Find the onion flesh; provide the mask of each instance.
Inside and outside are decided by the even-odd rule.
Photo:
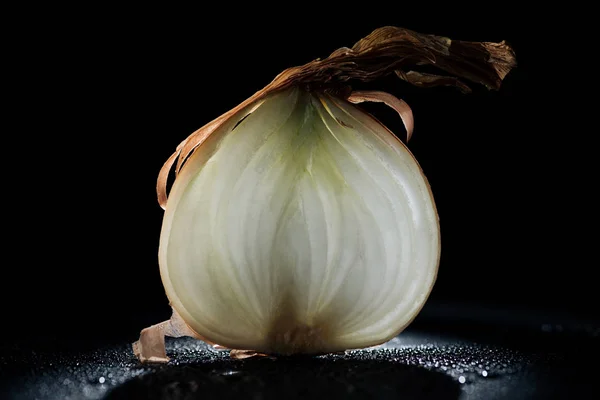
[[[210,341],[232,349],[250,349],[269,354],[318,354],[372,346],[390,340],[409,324],[424,304],[434,284],[440,255],[439,225],[434,200],[427,181],[418,163],[404,144],[380,123],[351,103],[328,95],[293,87],[268,95],[249,116],[247,109],[241,110],[215,131],[187,160],[173,185],[167,204],[160,241],[159,262],[164,287],[174,309],[194,332]]]

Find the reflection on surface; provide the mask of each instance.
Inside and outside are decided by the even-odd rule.
[[[107,399],[206,399],[218,398],[223,399],[235,398],[266,399],[326,398],[381,399],[394,398],[409,399],[457,399],[461,392],[459,383],[447,375],[420,367],[387,361],[309,358],[270,359],[262,358],[233,363],[224,361],[205,364],[170,365],[160,368],[156,371],[133,379],[116,388],[108,394]]]
[[[202,342],[188,338],[167,339],[167,353],[172,360],[168,365],[141,365],[133,354],[130,342],[124,341],[120,344],[65,341],[53,341],[45,343],[11,344],[0,348],[0,399],[15,399],[62,400],[69,399],[164,399],[231,398],[256,399],[281,398],[285,400],[302,397],[313,398],[400,398],[409,399],[432,398],[450,399],[459,397],[474,400],[574,398],[600,398],[596,368],[589,368],[600,356],[596,330],[567,326],[559,332],[546,332],[537,326],[532,330],[503,326],[493,327],[463,322],[459,324],[430,324],[428,330],[410,329],[381,346],[313,358],[232,360],[226,351],[217,351]]]

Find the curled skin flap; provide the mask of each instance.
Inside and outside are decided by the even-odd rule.
[[[362,102],[380,102],[386,104],[398,113],[403,123],[407,133],[407,143],[410,139],[414,129],[414,117],[411,109],[406,102],[388,93],[379,91],[353,91],[347,100],[355,104],[358,104]]]
[[[200,336],[188,326],[177,312],[173,309],[172,317],[168,320],[151,326],[141,331],[139,340],[132,345],[134,353],[139,360],[144,363],[167,363],[169,359],[166,354],[165,341],[165,336],[174,337],[191,337],[205,341],[207,343],[215,345]]]
[[[256,357],[266,357],[273,358],[275,357],[270,357],[269,355],[257,352],[253,350],[238,350],[234,349],[230,351],[230,357],[233,359],[239,360]]]

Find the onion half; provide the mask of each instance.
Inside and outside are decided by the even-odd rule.
[[[242,110],[212,134],[185,164],[172,188],[166,209],[160,243],[159,259],[163,284],[173,307],[196,333],[210,341],[234,349],[250,349],[269,354],[324,353],[366,347],[385,342],[397,334],[414,318],[425,302],[435,280],[440,253],[439,227],[434,201],[427,181],[416,160],[402,142],[381,124],[349,102],[326,95],[293,88],[269,95],[251,115]]]
[[[232,357],[241,358],[257,354],[318,354],[374,346],[393,338],[411,322],[426,302],[436,279],[440,255],[440,228],[434,200],[425,175],[409,150],[385,126],[354,104],[366,101],[383,102],[398,111],[410,138],[413,128],[413,114],[407,104],[388,93],[376,91],[354,92],[349,81],[369,82],[390,74],[418,87],[453,86],[466,93],[471,91],[461,78],[497,90],[516,62],[512,48],[505,43],[459,41],[390,26],[379,28],[349,48],[339,48],[328,57],[282,71],[273,81],[237,106],[197,130],[184,140],[162,167],[157,180],[158,202],[166,210],[160,239],[159,260],[162,281],[174,312],[171,319],[144,329],[132,349],[141,362],[168,362],[164,337],[190,336],[231,350]],[[438,75],[412,69],[426,64],[445,73]],[[177,176],[167,197],[167,182],[172,166]]]

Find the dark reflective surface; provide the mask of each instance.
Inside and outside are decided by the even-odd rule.
[[[457,399],[461,392],[460,385],[456,380],[445,374],[414,366],[382,360],[357,360],[295,359],[278,360],[258,359],[235,364],[227,362],[178,366],[164,369],[132,380],[116,388],[108,394],[107,399],[236,399],[244,398],[255,399],[349,398],[353,399],[380,398],[427,399]]]
[[[202,343],[188,338],[167,339],[167,352],[173,361],[163,365],[140,365],[134,357],[128,339],[113,343],[61,341],[9,344],[0,349],[0,399],[166,399],[173,400],[188,399],[237,398],[260,399],[328,398],[379,399],[535,399],[600,398],[597,379],[600,329],[596,324],[561,324],[511,323],[509,319],[497,315],[498,324],[462,320],[451,314],[451,310],[443,310],[450,318],[418,319],[407,331],[384,345],[374,348],[311,358],[254,358],[243,360],[231,360],[227,351],[217,351]],[[536,321],[533,315],[528,321]]]

